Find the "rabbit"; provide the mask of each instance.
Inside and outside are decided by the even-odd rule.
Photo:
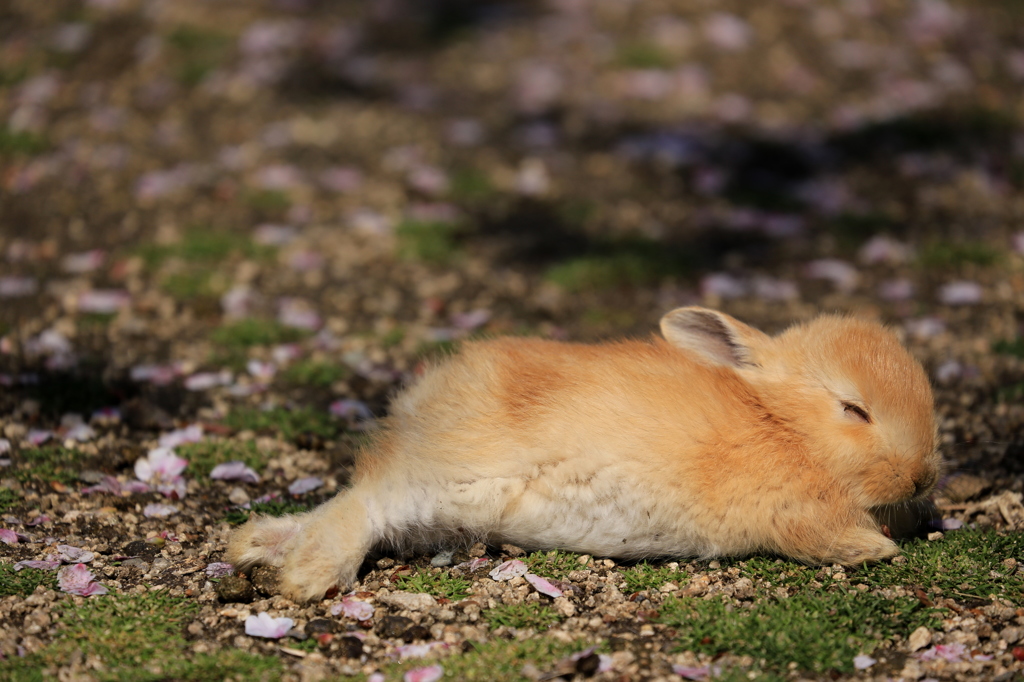
[[[925,372],[892,332],[874,322],[827,314],[772,337],[719,311],[685,306],[667,313],[659,322],[663,337],[588,345],[519,337],[466,342],[458,354],[439,363],[393,400],[390,416],[371,444],[358,455],[351,487],[309,513],[277,518],[255,516],[230,538],[227,557],[242,572],[257,564],[280,566],[280,593],[298,602],[320,598],[333,587],[350,588],[367,553],[379,545],[409,549],[450,548],[460,542],[511,543],[529,550],[556,548],[625,560],[661,556],[706,558],[771,553],[813,564],[858,564],[892,557],[900,551],[871,513],[874,508],[922,499],[937,482],[940,466],[932,392]]]

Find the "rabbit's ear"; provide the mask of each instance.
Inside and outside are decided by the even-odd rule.
[[[768,340],[767,335],[725,314],[702,307],[683,307],[671,311],[663,316],[660,323],[662,333],[668,342],[677,347],[695,352],[705,360],[713,364],[736,368],[748,368],[758,366],[755,349]]]

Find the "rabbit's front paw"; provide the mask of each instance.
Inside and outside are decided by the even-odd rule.
[[[853,527],[846,530],[832,547],[831,556],[825,560],[849,566],[858,565],[866,562],[871,563],[895,556],[900,553],[899,547],[890,539],[877,530],[860,527]]]

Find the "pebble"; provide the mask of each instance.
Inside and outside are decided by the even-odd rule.
[[[237,574],[223,577],[216,585],[215,591],[219,600],[224,603],[247,603],[252,602],[256,595],[253,586],[245,576]]]

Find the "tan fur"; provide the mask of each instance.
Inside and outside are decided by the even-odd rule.
[[[349,587],[367,551],[384,543],[409,548],[444,547],[477,540],[510,542],[531,549],[558,548],[617,557],[744,555],[762,551],[779,553],[805,562],[854,564],[894,556],[899,548],[881,533],[870,509],[926,495],[939,476],[932,394],[924,371],[891,333],[875,323],[827,315],[772,338],[723,314],[693,306],[672,311],[661,321],[665,339],[586,345],[531,339],[504,339],[467,343],[458,355],[433,368],[393,401],[392,413],[375,444],[360,454],[352,487],[311,513],[284,519],[255,518],[232,537],[227,557],[242,570],[259,563],[282,566],[282,593],[297,600],[317,598],[334,585]],[[846,405],[855,405],[870,415],[868,424]]]

